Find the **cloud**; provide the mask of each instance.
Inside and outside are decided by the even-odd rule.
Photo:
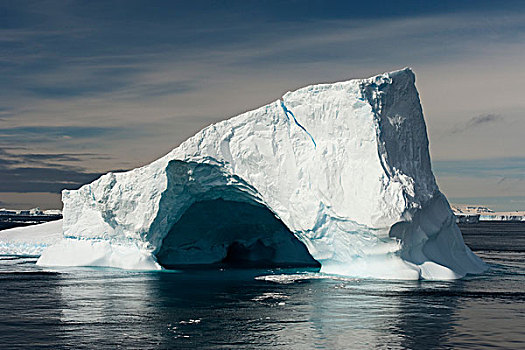
[[[90,183],[102,175],[102,173],[88,171],[81,167],[70,166],[50,163],[46,164],[42,162],[40,167],[19,165],[0,161],[0,177],[3,181],[0,181],[0,192],[13,193],[33,192],[46,193],[59,193],[64,189],[76,189],[87,183]],[[124,171],[126,169],[115,169],[114,172]]]
[[[480,115],[472,118],[467,121],[466,126],[469,127],[474,127],[478,126],[482,124],[494,122],[503,120],[504,118],[499,115],[493,114],[487,114],[483,115]]]
[[[143,125],[141,129],[136,124],[131,122],[124,126],[82,126],[78,125],[68,126],[58,126],[38,125],[22,126],[6,128],[0,128],[0,148],[17,147],[32,148],[45,145],[64,150],[79,149],[88,149],[97,154],[109,144],[113,144],[123,140],[134,140],[145,136],[158,134],[159,130],[152,130],[151,125]],[[59,153],[64,154],[68,152],[55,152],[53,153]]]
[[[101,173],[89,171],[82,167],[77,165],[70,165],[70,163],[84,163],[87,159],[106,158],[105,156],[91,153],[16,153],[10,150],[0,148],[0,188],[0,192],[13,193],[31,192],[48,193],[58,193],[63,189],[75,189],[86,183],[88,183],[99,177]]]
[[[490,124],[504,121],[504,118],[502,116],[495,114],[483,114],[471,118],[464,123],[458,124],[449,132],[452,134],[457,134],[462,133],[481,126],[486,124]]]
[[[497,182],[501,183],[512,179],[521,181],[525,180],[525,157],[512,157],[510,158],[497,158],[475,159],[450,160],[444,161],[436,160],[432,161],[433,169],[437,176],[458,176],[468,178],[488,178],[497,179]]]
[[[8,118],[13,116],[14,115],[12,110],[10,108],[0,107],[0,120],[5,120]]]
[[[77,189],[83,184],[91,182],[102,174],[96,173],[84,172],[66,167],[59,169],[54,168],[28,167],[4,168],[0,166],[0,178],[4,179],[0,183],[0,192],[39,192],[58,193],[63,189]]]
[[[61,163],[65,162],[68,163],[83,162],[90,159],[101,160],[111,160],[112,158],[106,155],[97,153],[34,153],[28,152],[27,148],[18,148],[0,147],[0,164],[8,165],[9,164],[15,164],[53,166],[64,166],[64,164],[57,165],[56,162]]]
[[[17,155],[18,158],[24,161],[29,162],[35,161],[37,162],[50,160],[62,162],[62,161],[73,162],[78,162],[84,160],[75,154],[58,153],[60,154],[41,154],[35,153],[33,154],[25,154]],[[88,153],[84,155],[89,155]]]
[[[88,138],[96,136],[103,136],[120,131],[116,128],[104,127],[72,126],[52,126],[41,125],[37,126],[23,126],[8,128],[4,128],[0,129],[0,139],[21,138],[24,142],[30,139],[34,140],[38,140],[68,136],[75,138]]]

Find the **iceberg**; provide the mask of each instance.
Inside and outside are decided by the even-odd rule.
[[[63,190],[63,238],[43,251],[37,264],[47,266],[106,266],[133,269],[158,269],[193,265],[225,263],[304,266],[319,266],[323,273],[369,278],[398,279],[454,279],[486,270],[486,266],[465,244],[448,201],[438,188],[431,168],[426,127],[413,72],[409,68],[369,78],[309,86],[287,93],[275,102],[205,128],[163,157],[145,166],[121,173],[108,173],[76,190]]]

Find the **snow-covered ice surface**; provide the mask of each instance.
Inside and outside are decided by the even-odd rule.
[[[310,86],[285,94],[282,99],[203,129],[165,156],[146,166],[121,173],[109,173],[75,191],[63,191],[63,240],[44,251],[38,263],[42,265],[108,266],[135,269],[159,269],[163,266],[217,263],[228,261],[259,261],[280,263],[309,264],[313,258],[321,264],[321,272],[346,276],[399,279],[452,279],[484,271],[487,267],[464,243],[447,200],[439,191],[431,169],[426,128],[413,73],[410,68],[366,79]]]
[[[24,227],[18,227],[0,231],[0,255],[40,256],[44,248],[56,243],[62,239],[62,220],[58,220]]]

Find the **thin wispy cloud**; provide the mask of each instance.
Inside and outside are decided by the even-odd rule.
[[[98,173],[84,172],[75,168],[63,167],[59,169],[55,168],[29,167],[3,168],[0,163],[0,176],[3,180],[0,183],[0,192],[12,193],[35,192],[59,193],[64,189],[75,189],[98,178],[102,174]]]
[[[512,179],[521,181],[525,180],[525,157],[517,157],[503,158],[467,159],[442,161],[436,160],[432,161],[433,169],[438,175],[451,176],[460,176],[468,178],[490,178],[495,179],[496,183]]]
[[[4,149],[0,148],[0,188],[0,192],[9,193],[37,192],[40,193],[58,193],[64,189],[75,189],[86,183],[98,178],[101,174],[87,170],[81,164],[91,159],[106,158],[102,155],[89,153],[21,153],[20,150],[16,151]]]
[[[491,124],[495,123],[504,122],[505,118],[500,115],[496,114],[482,114],[469,119],[465,122],[457,125],[449,132],[452,134],[457,134],[465,132],[487,124]]]

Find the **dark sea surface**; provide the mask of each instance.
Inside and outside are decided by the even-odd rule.
[[[186,349],[267,349],[273,347],[281,349],[484,349],[492,348],[525,349],[525,223],[482,223],[461,226],[467,244],[492,267],[486,274],[449,282],[413,281],[387,281],[335,278],[324,278],[315,272],[283,270],[195,270],[183,272],[134,272],[111,269],[49,269],[35,266],[36,258],[0,257],[0,349],[29,349],[36,348],[59,349]]]

